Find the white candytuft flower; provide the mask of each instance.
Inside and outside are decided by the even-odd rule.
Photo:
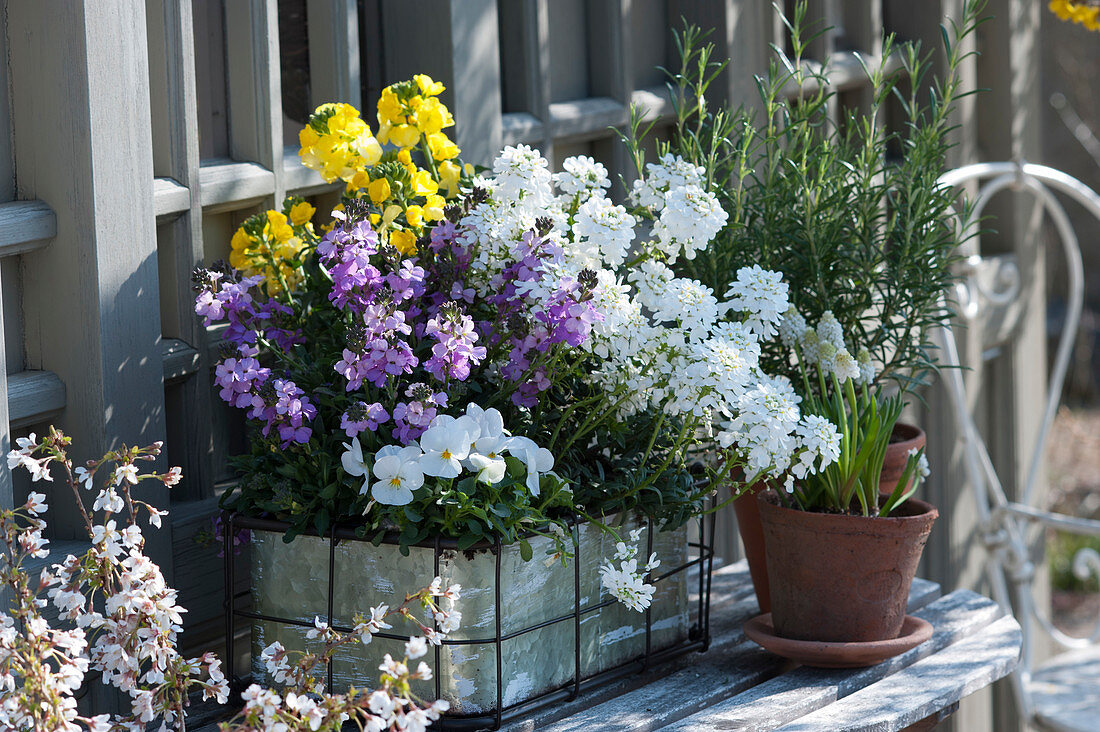
[[[594,197],[582,204],[577,212],[572,230],[577,245],[568,251],[576,250],[584,256],[578,263],[582,266],[597,268],[603,263],[610,267],[617,267],[625,260],[629,246],[635,235],[634,229],[636,222],[623,206],[615,205],[606,199]]]
[[[777,333],[776,326],[789,309],[788,286],[782,279],[782,273],[765,270],[758,265],[738,269],[736,281],[732,282],[726,294],[731,309],[748,313],[746,325],[761,338],[771,338]]]
[[[705,248],[719,231],[725,226],[728,216],[715,195],[695,185],[670,188],[665,197],[665,204],[660,216],[652,229],[658,248],[667,254],[670,262],[674,262],[682,255],[689,260],[694,259],[697,251]]]
[[[700,166],[696,166],[678,156],[667,153],[656,163],[651,163],[646,166],[646,175],[634,182],[630,200],[636,205],[653,208],[655,212],[660,212],[665,207],[665,195],[670,189],[691,186],[702,186],[705,179],[705,170]]]
[[[567,158],[562,162],[562,171],[553,175],[553,182],[562,193],[570,197],[579,196],[583,198],[604,196],[604,189],[609,188],[611,184],[606,167],[589,156],[580,155]]]

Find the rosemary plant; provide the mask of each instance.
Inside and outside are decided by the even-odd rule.
[[[879,378],[909,393],[937,367],[928,329],[951,317],[941,297],[954,278],[952,267],[958,240],[950,221],[956,201],[951,191],[936,185],[950,148],[956,102],[974,92],[961,89],[960,68],[969,54],[961,43],[979,24],[984,0],[969,0],[962,20],[944,29],[945,71],[941,78],[930,75],[930,55],[917,43],[896,43],[892,34],[884,37],[882,58],[873,63],[861,59],[871,90],[869,108],[842,110],[838,122],[828,116],[837,92],[829,85],[829,63],[807,63],[807,48],[825,29],[807,25],[805,1],[798,3],[786,23],[793,49],[789,55],[777,48],[767,75],[756,80],[760,99],[755,109],[711,109],[706,102],[709,87],[724,69],[700,29],[688,26],[677,37],[681,68],[668,76],[675,108],[675,124],[670,140],[656,145],[659,155],[670,152],[703,167],[716,184],[730,220],[720,239],[694,260],[680,260],[674,267],[678,275],[694,278],[718,292],[725,290],[732,272],[751,263],[784,274],[793,306],[810,322],[831,310],[855,343],[868,349],[878,368]],[[797,382],[797,366],[781,343],[767,344],[760,362],[769,373],[785,373]],[[639,172],[645,169],[641,142],[652,129],[635,113],[627,139]],[[896,130],[884,125],[889,100],[894,99],[904,121]]]

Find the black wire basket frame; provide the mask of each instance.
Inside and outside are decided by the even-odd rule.
[[[502,544],[498,535],[493,543],[481,542],[468,549],[488,549],[495,555],[495,634],[489,638],[463,639],[443,639],[442,645],[494,644],[496,653],[495,686],[496,705],[490,713],[447,713],[432,729],[461,730],[498,729],[504,723],[556,703],[573,700],[583,691],[599,687],[693,651],[705,652],[710,644],[710,598],[714,551],[715,513],[693,518],[698,524],[699,539],[687,543],[697,553],[683,564],[648,579],[654,585],[697,567],[697,597],[688,601],[697,605],[696,618],[689,628],[687,637],[668,647],[654,652],[651,641],[652,627],[651,607],[645,610],[645,653],[610,669],[586,676],[581,672],[581,617],[619,601],[614,598],[582,607],[579,547],[574,546],[574,612],[502,634],[501,580]],[[505,641],[548,626],[572,621],[574,628],[574,678],[566,684],[509,706],[502,705],[503,686],[502,645]],[[233,512],[224,512],[222,516],[225,594],[225,619],[227,675],[235,689],[246,687],[250,677],[235,674],[235,627],[237,617],[312,628],[312,622],[258,613],[239,606],[251,591],[235,592],[236,573],[233,538],[239,529],[259,530],[284,533],[290,524],[277,520],[256,518]],[[327,621],[335,631],[347,633],[353,628],[333,624],[335,549],[341,541],[370,541],[357,535],[352,527],[334,525],[324,537],[328,539]],[[442,552],[458,548],[455,540],[438,537],[415,545],[434,548],[434,572],[438,577]],[[652,553],[654,524],[648,520],[646,558]],[[404,641],[409,635],[380,632],[375,637]],[[326,671],[326,687],[331,689],[334,683],[331,660]],[[440,667],[441,645],[435,645],[434,652],[435,669]],[[434,675],[436,699],[441,696],[441,679],[438,673]],[[396,536],[387,536],[382,543],[397,545]]]

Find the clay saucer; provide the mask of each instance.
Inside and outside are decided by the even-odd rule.
[[[909,650],[929,639],[933,631],[931,624],[925,620],[906,614],[899,636],[894,639],[865,642],[828,642],[795,640],[781,637],[776,634],[772,624],[771,613],[765,613],[746,622],[742,628],[746,636],[770,652],[808,666],[823,668],[857,668],[871,666]]]

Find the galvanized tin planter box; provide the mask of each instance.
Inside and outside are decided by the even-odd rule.
[[[379,604],[400,605],[406,592],[425,586],[435,575],[462,586],[462,627],[429,656],[435,678],[414,691],[425,698],[444,698],[452,704],[443,729],[477,729],[500,724],[538,706],[569,698],[584,688],[609,681],[683,652],[704,649],[709,641],[709,579],[712,562],[713,520],[699,522],[699,541],[689,541],[688,526],[664,532],[645,529],[641,550],[657,553],[662,563],[651,580],[657,587],[652,605],[645,613],[624,608],[601,586],[598,569],[615,551],[615,538],[587,523],[579,523],[576,561],[549,560],[550,539],[530,536],[534,559],[523,562],[518,545],[479,545],[461,552],[447,539],[412,547],[404,557],[395,543],[371,544],[343,528],[325,537],[302,535],[289,544],[282,541],[285,523],[229,515],[224,535],[231,538],[241,527],[251,530],[251,609],[239,598],[226,617],[251,617],[252,677],[268,682],[258,655],[275,640],[289,649],[303,649],[315,616],[328,620],[335,629],[349,630],[353,615]],[[353,644],[337,655],[327,671],[328,688],[338,691],[377,684],[378,664],[384,653],[402,657],[404,643],[416,628],[407,622],[395,622],[393,630],[377,635],[370,645]],[[233,562],[226,561],[227,587],[233,587]],[[640,525],[633,518],[621,533]],[[234,658],[231,639],[226,658]]]

